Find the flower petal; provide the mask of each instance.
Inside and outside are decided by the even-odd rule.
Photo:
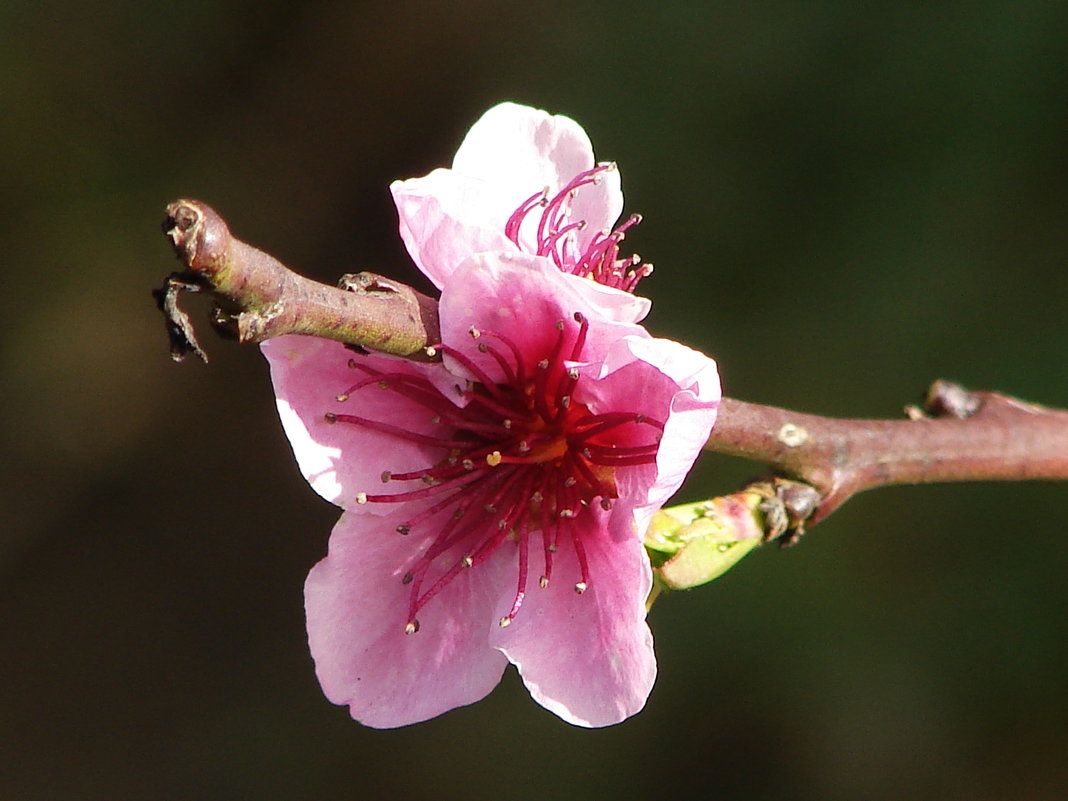
[[[503,103],[487,111],[468,133],[455,156],[452,170],[438,169],[423,177],[394,182],[390,187],[398,210],[400,235],[416,265],[440,289],[449,275],[471,255],[486,251],[518,249],[503,233],[508,219],[529,197],[545,189],[551,199],[582,172],[594,167],[593,149],[582,127],[569,118],[512,103]],[[571,220],[586,222],[584,229],[575,233],[579,251],[584,251],[596,234],[609,230],[622,212],[623,201],[618,170],[600,172],[595,182],[582,187],[571,201]],[[525,252],[536,253],[538,210],[533,210],[521,227],[519,238]]]
[[[722,393],[716,362],[702,353],[671,340],[648,337],[626,336],[612,342],[602,362],[579,369],[581,373],[596,373],[595,381],[580,381],[576,399],[601,412],[621,409],[638,410],[665,423],[655,464],[617,473],[619,494],[634,503],[635,530],[643,533],[652,515],[678,490],[706,442],[715,422]]]
[[[545,187],[553,197],[579,174],[592,168],[595,163],[592,145],[586,133],[577,122],[563,115],[551,115],[542,110],[506,101],[490,109],[471,128],[457,152],[453,162],[453,171],[507,188],[510,194],[509,213],[517,208],[522,201]],[[610,228],[622,213],[623,201],[618,171],[613,170],[602,175],[597,184],[583,187],[575,198],[573,219],[587,221],[587,230],[580,240],[583,249],[594,232]],[[530,253],[532,241],[524,243]]]
[[[524,605],[512,625],[492,633],[491,642],[517,667],[533,699],[571,724],[593,728],[616,724],[642,709],[655,681],[656,667],[652,636],[645,619],[645,601],[651,586],[651,572],[646,554],[638,538],[615,541],[604,532],[601,520],[594,531],[582,536],[592,581],[581,596],[572,589],[580,574],[573,553],[560,546],[550,587],[529,589]],[[604,513],[590,509],[590,515]]]
[[[412,724],[484,698],[499,681],[508,661],[488,644],[489,632],[496,627],[494,613],[500,605],[500,587],[513,582],[514,567],[506,559],[488,560],[447,585],[419,614],[420,630],[412,635],[405,634],[410,587],[400,581],[428,540],[399,534],[394,530],[408,508],[384,517],[346,511],[331,534],[329,555],[310,572],[304,589],[309,641],[322,690],[333,703],[349,706],[353,717],[369,727],[388,728]]]
[[[471,349],[469,330],[473,327],[508,337],[520,346],[526,354],[536,354],[533,363],[550,351],[557,335],[556,322],[562,320],[572,326],[575,312],[580,312],[592,321],[602,321],[616,325],[614,336],[641,335],[644,330],[632,323],[648,310],[648,301],[585,279],[562,273],[548,259],[521,253],[485,253],[471,259],[461,267],[443,290],[439,307],[443,341],[456,347]],[[486,364],[487,371],[492,378],[499,381],[504,374],[494,365]]]
[[[425,365],[379,355],[357,356],[337,342],[307,336],[291,335],[269,340],[260,346],[270,365],[280,419],[303,475],[319,495],[343,508],[353,505],[358,492],[389,493],[397,490],[382,483],[382,454],[389,453],[389,468],[396,473],[424,468],[438,459],[442,450],[353,424],[325,422],[325,413],[350,414],[398,426],[419,433],[442,435],[440,427],[431,422],[432,411],[399,393],[384,391],[373,385],[358,391],[349,402],[337,402],[337,397],[368,375],[347,365],[354,356],[363,364],[387,372],[422,378],[429,372],[438,372]],[[373,504],[365,507],[374,514],[385,508]]]
[[[425,177],[393,182],[390,187],[398,211],[400,235],[412,259],[422,272],[440,289],[453,270],[474,253],[497,250],[511,250],[517,248],[504,234],[505,223],[519,202],[500,192],[494,185],[444,169],[437,169]]]

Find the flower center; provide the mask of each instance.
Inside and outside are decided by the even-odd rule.
[[[602,163],[579,174],[554,196],[549,199],[547,188],[531,196],[510,216],[505,226],[505,235],[520,248],[520,228],[536,207],[542,209],[537,224],[535,255],[550,257],[562,271],[582,276],[603,284],[632,293],[639,281],[653,271],[652,264],[642,264],[638,254],[619,259],[619,247],[628,229],[641,222],[641,216],[635,213],[613,230],[605,230],[595,233],[583,249],[579,250],[578,233],[585,230],[587,224],[585,220],[573,221],[572,216],[574,201],[582,187],[601,182],[603,174],[616,168],[614,163]]]
[[[562,546],[572,548],[579,569],[574,591],[584,593],[592,580],[582,540],[601,531],[596,517],[608,512],[617,496],[617,472],[654,463],[664,423],[630,411],[597,412],[571,399],[581,379],[578,367],[589,325],[583,315],[575,314],[576,327],[558,321],[555,342],[545,356],[534,362],[511,340],[494,332],[471,330],[481,362],[491,358],[505,378],[494,382],[480,364],[460,350],[442,344],[435,347],[458,362],[474,377],[465,388],[456,387],[467,403],[460,408],[423,377],[383,371],[354,357],[348,364],[366,375],[336,399],[342,403],[356,392],[373,388],[398,394],[427,410],[438,433],[427,434],[398,425],[347,414],[327,413],[327,422],[361,426],[427,447],[428,465],[423,469],[404,473],[382,472],[382,482],[418,483],[416,487],[391,494],[358,493],[356,503],[411,503],[413,513],[396,527],[399,534],[423,533],[428,544],[413,560],[403,580],[410,588],[406,633],[418,631],[418,611],[465,570],[481,564],[508,541],[518,549],[519,572],[512,608],[499,622],[504,627],[514,620],[526,596],[531,544],[540,544],[543,568],[538,584],[547,588],[553,573],[554,556]]]

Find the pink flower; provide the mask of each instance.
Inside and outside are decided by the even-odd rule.
[[[711,431],[721,394],[715,362],[676,342],[653,338],[637,323],[648,305],[622,289],[571,274],[566,258],[581,258],[601,241],[573,228],[574,248],[538,255],[524,245],[522,200],[496,219],[510,234],[490,242],[492,210],[481,195],[449,194],[465,178],[423,179],[446,189],[442,199],[422,185],[420,196],[394,187],[408,247],[421,268],[440,286],[441,362],[427,364],[352,352],[336,342],[292,335],[265,343],[283,424],[300,467],[315,490],[345,510],[331,536],[329,554],[310,573],[305,590],[310,645],[324,693],[368,726],[393,727],[414,723],[481,699],[496,685],[508,663],[515,664],[535,700],[573,724],[600,727],[618,722],[642,709],[657,671],[644,606],[652,578],[641,537],[652,515],[678,488]],[[469,135],[457,158],[485,135],[485,121],[501,115],[536,121],[534,171],[569,173],[585,136],[575,122],[508,105],[490,111]],[[592,204],[582,212],[601,222],[615,214]],[[600,192],[610,179],[582,186],[573,207],[586,191]],[[493,190],[511,205],[514,198],[500,180]]]
[[[437,169],[425,177],[393,182],[391,189],[399,213],[401,235],[414,261],[439,289],[454,269],[474,252],[521,252],[549,257],[562,270],[628,292],[653,269],[637,256],[619,259],[617,249],[627,229],[641,221],[635,214],[613,229],[624,205],[619,174],[613,163],[596,163],[589,137],[572,119],[513,103],[502,103],[488,110],[469,131],[454,158],[452,169]],[[648,300],[634,299],[617,312],[635,323],[648,313]]]
[[[332,534],[329,554],[310,574],[306,588],[309,640],[326,696],[369,726],[390,727],[417,722],[481,698],[497,684],[508,661],[516,665],[535,700],[570,722],[590,727],[617,723],[642,708],[655,677],[655,661],[644,606],[652,577],[640,536],[653,513],[675,492],[709,434],[720,395],[715,363],[678,343],[651,338],[640,326],[609,319],[546,259],[519,254],[484,254],[468,260],[443,287],[441,310],[444,364],[421,364],[378,356],[357,356],[333,341],[288,336],[266,343],[282,420],[302,470],[314,488],[346,510]]]

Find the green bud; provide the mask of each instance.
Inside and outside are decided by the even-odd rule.
[[[653,517],[646,535],[645,546],[650,555],[658,587],[669,589],[687,589],[701,585],[721,576],[763,541],[763,515],[759,508],[762,498],[754,492],[743,492],[706,501],[662,509]]]

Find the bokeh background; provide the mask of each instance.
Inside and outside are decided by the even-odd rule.
[[[662,599],[652,614],[662,675],[644,713],[601,732],[568,727],[530,701],[513,672],[486,701],[403,731],[367,731],[321,697],[304,640],[301,586],[337,515],[300,480],[278,426],[264,363],[255,350],[204,337],[213,362],[172,364],[149,290],[176,266],[158,225],[170,199],[197,196],[220,209],[238,235],[321,280],[368,268],[429,288],[411,269],[397,235],[387,183],[447,164],[467,127],[490,105],[507,98],[575,116],[588,130],[601,157],[619,162],[629,209],[646,217],[627,242],[658,267],[642,288],[655,300],[649,328],[715,354],[731,396],[825,414],[896,417],[937,376],[1067,406],[1068,6],[1062,2],[527,2],[62,2],[7,0],[0,5],[0,315],[0,798],[21,801],[68,799],[448,799],[645,798],[696,794],[747,799],[1063,799],[1068,793],[1067,485],[950,485],[882,490],[853,500],[790,552],[760,551],[715,585]],[[709,455],[684,491],[683,501],[732,490],[755,466]]]

